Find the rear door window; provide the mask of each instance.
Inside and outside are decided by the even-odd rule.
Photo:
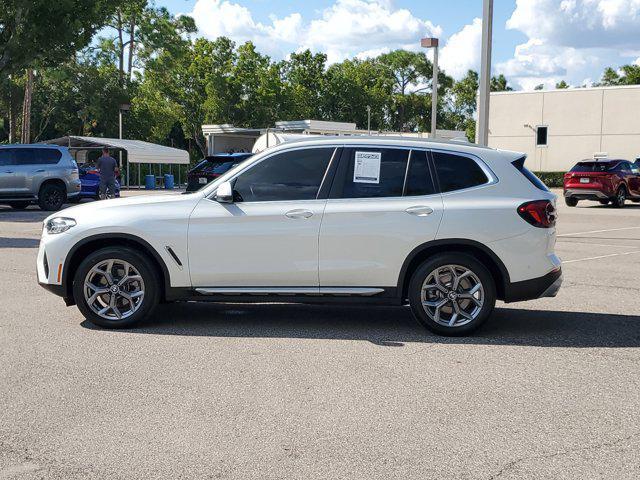
[[[443,193],[470,188],[486,184],[489,180],[487,176],[479,165],[472,159],[465,156],[452,153],[432,151],[434,163],[438,177],[440,188]]]
[[[14,150],[15,154],[15,161],[17,165],[25,165],[48,164],[46,165],[56,164],[61,160],[61,153],[58,149],[44,148],[20,148]]]
[[[376,148],[362,147],[352,147],[343,149],[339,170],[331,192],[330,198],[361,198],[402,197],[409,155],[409,149]]]

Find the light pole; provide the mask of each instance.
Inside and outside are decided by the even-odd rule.
[[[479,87],[479,94],[478,117],[476,141],[480,145],[487,146],[489,131],[488,127],[489,117],[490,93],[491,61],[492,39],[493,0],[483,0],[482,40],[481,65],[481,71]]]
[[[126,112],[130,110],[131,105],[127,103],[119,104],[119,139],[122,140],[123,136],[123,112]],[[127,161],[127,168],[126,172],[127,180],[127,188],[130,188],[130,178],[129,161]],[[119,159],[120,169],[122,166],[122,148],[120,148],[119,155]]]
[[[425,48],[433,48],[434,50],[433,66],[432,89],[432,103],[431,126],[431,137],[435,139],[436,133],[437,118],[438,80],[438,50],[439,42],[438,38],[434,38],[430,37],[421,39],[421,46]]]
[[[366,108],[367,110],[367,125],[368,135],[371,135],[371,108],[368,104]]]

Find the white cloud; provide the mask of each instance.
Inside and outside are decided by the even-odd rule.
[[[527,42],[516,46],[513,58],[496,66],[496,71],[504,74],[524,89],[530,89],[541,83],[550,86],[562,79],[581,85],[581,79],[600,74],[607,65],[632,61],[625,57],[634,56],[640,37],[640,0],[517,0],[515,10],[506,24],[506,28],[522,31],[528,38]]]
[[[543,39],[555,45],[581,48],[612,47],[637,47],[640,36],[638,29],[640,25],[640,0],[517,0],[515,9],[511,17],[507,22],[507,28],[520,30],[530,38]]]
[[[337,0],[334,4],[323,11],[321,17],[310,22],[308,32],[301,40],[302,45],[316,51],[325,51],[336,58],[330,60],[338,61],[348,56],[352,56],[362,51],[386,48],[399,48],[407,44],[419,49],[419,39],[424,36],[439,36],[442,32],[441,28],[433,25],[430,21],[418,19],[408,9],[395,9],[389,1]]]
[[[282,18],[271,15],[268,23],[257,22],[246,7],[228,0],[198,0],[191,14],[194,18],[201,34],[211,39],[224,35],[238,42],[253,41],[260,50],[279,58],[284,58],[288,53],[308,48],[313,51],[327,53],[329,64],[357,56],[362,58],[397,48],[419,49],[419,39],[425,36],[440,36],[443,30],[429,21],[417,18],[407,9],[394,7],[393,2],[386,0],[338,0],[330,6],[319,12],[317,18],[306,19],[299,13],[294,13]]]
[[[482,29],[482,20],[476,17],[471,24],[467,24],[458,32],[452,35],[447,41],[440,54],[440,64],[445,71],[456,79],[460,79],[466,74],[469,69],[473,69],[478,70],[480,61]]]

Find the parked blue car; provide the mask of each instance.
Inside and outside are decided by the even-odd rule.
[[[95,164],[88,163],[79,166],[79,177],[81,181],[81,191],[77,201],[84,198],[99,199],[99,173]],[[115,186],[115,197],[120,197],[120,183],[116,179]]]

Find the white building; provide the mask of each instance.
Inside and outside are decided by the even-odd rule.
[[[640,156],[640,85],[634,86],[582,88],[526,92],[495,92],[491,94],[489,122],[489,146],[497,148],[526,152],[527,156],[526,166],[533,171],[567,171],[579,160],[590,158],[599,153],[605,153],[611,158],[621,158],[632,160]]]

